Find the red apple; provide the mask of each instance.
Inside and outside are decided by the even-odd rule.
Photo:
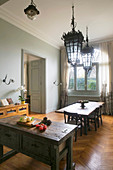
[[[41,126],[42,125],[37,124],[36,126],[37,128]]]
[[[46,124],[45,126],[44,124],[43,129],[46,130],[47,128]]]
[[[39,129],[41,131],[45,130],[44,129],[43,126],[40,126]]]

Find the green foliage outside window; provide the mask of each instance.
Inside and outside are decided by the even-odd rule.
[[[91,90],[95,91],[96,89],[96,79],[88,79],[87,82],[87,90]],[[77,90],[84,90],[85,88],[85,83],[84,78],[78,78],[77,81],[77,87],[76,85]],[[70,90],[74,89],[74,79],[70,79],[69,81],[69,85],[68,89],[72,89]]]
[[[96,79],[89,79],[87,83],[87,89],[90,90],[96,90]]]
[[[87,90],[94,90],[92,91],[96,90],[96,79],[88,79],[87,86]],[[85,88],[85,83],[84,78],[80,78],[78,79],[77,80],[77,90],[84,90]]]
[[[85,88],[85,83],[84,78],[77,78],[77,87],[76,85],[77,90],[84,90]]]
[[[69,85],[68,89],[72,89],[70,90],[74,89],[74,79],[72,77],[69,81]]]

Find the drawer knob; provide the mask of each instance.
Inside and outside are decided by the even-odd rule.
[[[10,137],[11,137],[11,135],[6,133],[5,136]]]
[[[33,147],[39,148],[40,147],[35,144],[32,144]]]

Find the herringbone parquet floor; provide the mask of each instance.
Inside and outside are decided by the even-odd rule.
[[[75,170],[113,170],[113,116],[105,116],[104,114],[103,119],[103,125],[95,131],[93,125],[91,127],[91,131],[88,131],[88,136],[84,135],[80,136],[78,130],[78,137],[77,142],[73,142],[73,160],[76,164]],[[15,155],[15,156],[4,162],[0,165],[0,170],[50,170],[50,167],[31,158],[20,153],[19,153]],[[53,121],[56,121],[63,122],[63,114],[53,112],[46,115],[42,114],[37,115],[33,115],[41,119],[45,116],[46,116]],[[60,162],[60,169],[58,170],[63,170],[65,166],[65,159]],[[5,152],[9,149],[5,147]]]

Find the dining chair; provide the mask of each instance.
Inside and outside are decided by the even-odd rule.
[[[101,122],[101,126],[103,124],[102,119],[102,106],[100,106],[98,112],[97,117],[98,125],[98,129],[100,124],[99,122]]]
[[[64,112],[64,122],[67,124],[74,124],[78,126],[76,127],[78,128],[74,130],[76,131],[75,132],[75,142],[77,139],[77,130],[78,129],[80,129],[80,136],[82,136],[82,119],[77,113],[73,113],[65,111]]]
[[[102,121],[102,107],[104,106],[100,105],[99,107],[100,108],[96,110],[97,114],[97,119],[98,127],[99,129],[100,122],[101,120],[101,126],[103,122]],[[91,100],[89,101],[98,102],[97,100],[96,100]]]
[[[96,132],[97,130],[97,122],[98,124],[98,128],[99,126],[99,117],[98,119],[99,112],[99,108],[97,108],[88,116],[87,121],[88,127],[90,131],[90,123],[94,123],[95,129]]]

